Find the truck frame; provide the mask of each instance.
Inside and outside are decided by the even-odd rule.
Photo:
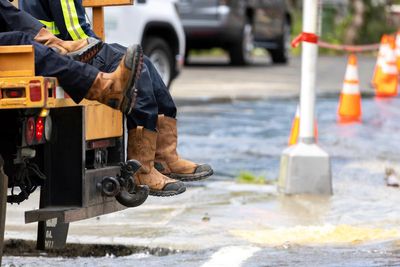
[[[0,265],[3,251],[6,211],[7,203],[19,203],[28,199],[30,194],[40,187],[40,201],[38,209],[25,212],[25,223],[38,222],[37,249],[61,249],[66,245],[69,223],[119,211],[129,207],[135,207],[144,203],[149,193],[148,186],[135,185],[134,175],[141,167],[140,163],[134,160],[126,161],[126,136],[125,119],[121,112],[112,109],[95,101],[84,100],[76,105],[58,84],[56,78],[35,76],[34,59],[34,51],[32,46],[0,46],[0,222]],[[83,0],[84,5],[93,8],[94,17],[93,21],[95,33],[104,38],[104,6],[115,5],[132,5],[134,0]]]

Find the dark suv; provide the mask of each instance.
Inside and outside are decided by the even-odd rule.
[[[292,19],[289,11],[289,7],[285,0],[178,0],[178,11],[182,20],[186,36],[187,46],[187,52],[191,49],[205,49],[215,47],[220,47],[226,49],[229,53],[232,65],[244,65],[251,62],[251,52],[255,46],[267,49],[270,53],[274,63],[286,63],[288,60],[288,54]]]

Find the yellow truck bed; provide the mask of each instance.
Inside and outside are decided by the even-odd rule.
[[[62,88],[58,86],[56,78],[35,76],[33,46],[0,46],[0,111],[6,109],[30,109],[34,108],[43,109],[51,109],[63,107],[85,106],[86,138],[88,140],[100,139],[112,137],[122,136],[123,130],[123,120],[121,112],[112,109],[95,101],[83,100],[81,103],[77,104],[66,94]]]

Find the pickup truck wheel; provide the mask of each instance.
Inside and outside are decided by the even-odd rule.
[[[281,37],[278,41],[278,48],[269,50],[273,63],[278,64],[284,64],[288,63],[289,59],[290,48],[291,44],[290,43],[291,29],[290,22],[286,21],[283,27],[283,33]]]
[[[7,197],[8,179],[4,172],[3,167],[4,163],[3,159],[0,154],[0,266],[3,253],[4,236],[5,228],[6,208],[7,201]]]
[[[247,22],[243,27],[242,32],[242,38],[235,43],[229,48],[229,53],[232,66],[233,65],[239,65],[237,66],[251,64],[253,60],[252,57],[252,52],[254,48],[254,37],[253,26],[251,22]]]
[[[158,37],[149,37],[145,39],[143,47],[145,53],[149,58],[159,73],[166,86],[169,87],[172,79],[174,66],[174,59],[173,54],[170,47],[166,41]]]

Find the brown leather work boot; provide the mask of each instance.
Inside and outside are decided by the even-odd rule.
[[[42,28],[34,38],[34,41],[38,42],[50,47],[57,52],[62,55],[66,55],[70,57],[75,60],[83,62],[89,62],[98,52],[100,50],[103,43],[99,40],[95,38],[91,37],[84,39],[73,41],[65,41],[58,38],[46,29],[46,28]]]
[[[159,115],[157,124],[158,134],[155,162],[155,166],[157,170],[168,177],[183,181],[195,181],[207,178],[213,174],[213,170],[209,164],[199,164],[180,158],[177,152],[177,123],[176,119],[162,115]]]
[[[137,159],[142,165],[142,167],[135,175],[136,182],[141,185],[148,185],[150,189],[150,195],[163,197],[176,195],[185,192],[186,188],[182,182],[170,178],[163,175],[154,168],[154,162],[156,147],[157,133],[143,128],[144,127],[138,127],[129,131],[128,144],[128,159]]]
[[[131,111],[134,105],[136,97],[136,92],[135,85],[136,81],[140,76],[143,63],[143,53],[140,45],[129,46],[117,69],[111,73],[106,73],[100,72],[88,92],[85,98],[92,100],[96,100],[113,108],[121,110],[125,114],[129,114]]]

